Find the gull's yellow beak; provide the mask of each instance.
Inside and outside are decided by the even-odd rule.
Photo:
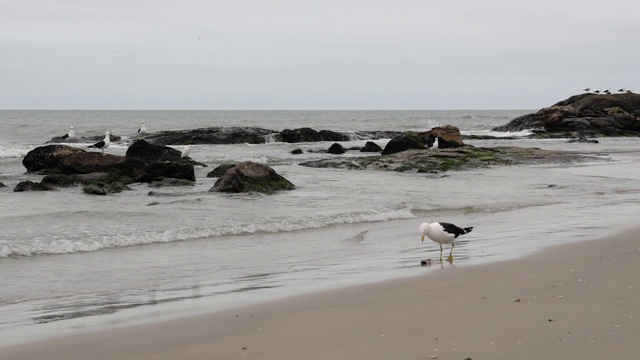
[[[424,238],[426,234],[424,232],[421,237],[421,242],[424,242]]]

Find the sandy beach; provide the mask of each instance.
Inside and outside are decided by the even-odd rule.
[[[521,259],[468,267],[447,266],[428,275],[317,293],[191,318],[103,331],[33,343],[5,349],[0,354],[1,359],[321,359],[628,359],[640,357],[640,302],[640,245],[636,229],[602,239],[557,246]]]

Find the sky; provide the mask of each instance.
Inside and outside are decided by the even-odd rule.
[[[539,109],[578,93],[584,88],[617,90],[621,87],[640,92],[640,49],[638,45],[640,0],[549,0],[525,1],[503,0],[252,0],[106,0],[0,0],[0,109],[209,109],[213,110],[332,109]]]

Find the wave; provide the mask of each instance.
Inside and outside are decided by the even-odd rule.
[[[22,146],[10,147],[0,146],[0,159],[15,158],[21,158],[25,157],[27,153],[35,148],[34,146]]]
[[[456,208],[442,209],[441,208],[435,209],[423,209],[417,208],[411,210],[411,213],[417,217],[422,217],[435,215],[440,216],[445,215],[466,214],[489,213],[497,213],[542,206],[547,206],[562,203],[560,202],[543,201],[538,203],[510,203],[498,205],[484,205],[468,206]]]
[[[37,237],[22,241],[16,241],[0,240],[0,258],[20,256],[53,255],[98,251],[103,249],[162,243],[234,236],[243,236],[261,233],[291,232],[314,229],[344,224],[380,222],[398,219],[406,219],[416,217],[408,207],[399,209],[389,209],[381,211],[373,211],[313,216],[296,218],[292,217],[257,219],[253,222],[239,222],[208,226],[199,226],[179,227],[166,230],[144,231],[129,231],[101,229],[94,233],[86,233],[76,236],[53,235],[49,237]]]

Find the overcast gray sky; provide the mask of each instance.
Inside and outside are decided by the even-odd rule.
[[[616,90],[622,87],[640,91],[640,0],[544,0],[528,1],[506,0],[261,0],[176,0],[0,0],[0,108],[5,109],[537,109],[580,92],[585,87]]]

